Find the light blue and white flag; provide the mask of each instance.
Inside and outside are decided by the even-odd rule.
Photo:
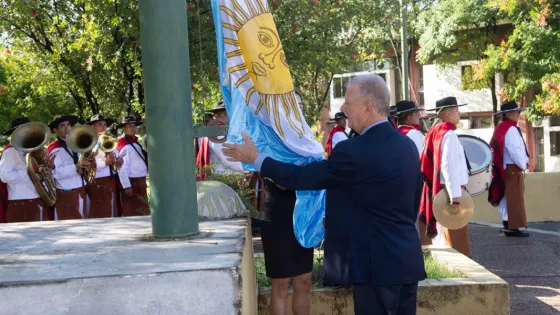
[[[305,120],[296,100],[293,82],[287,63],[286,58],[267,0],[211,0],[217,39],[218,63],[222,93],[229,119],[228,141],[232,143],[243,143],[240,132],[244,131],[255,143],[259,151],[279,161],[300,165],[322,160],[323,150],[321,144],[312,139],[313,134]],[[294,234],[301,245],[308,248],[317,245],[324,236],[322,221],[325,211],[325,191],[296,191],[297,199],[294,212]],[[252,165],[244,164],[244,169],[248,171],[256,171]]]

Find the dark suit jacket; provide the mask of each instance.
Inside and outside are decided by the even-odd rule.
[[[415,227],[419,206],[422,181],[421,177],[418,150],[412,141],[388,123],[382,123],[373,127],[361,136],[338,143],[328,160],[301,166],[279,162],[271,158],[266,158],[262,164],[261,175],[284,187],[295,190],[316,190],[327,189],[325,233],[325,284],[356,284],[385,286],[411,284],[425,278],[425,273],[421,245],[418,232]]]

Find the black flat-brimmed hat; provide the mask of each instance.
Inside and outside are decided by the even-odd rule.
[[[207,111],[213,113],[219,111],[225,111],[226,109],[223,101],[220,101],[215,104],[213,109]]]
[[[525,108],[519,107],[515,101],[510,101],[506,103],[505,103],[500,106],[500,111],[497,112],[492,115],[499,115],[504,114],[510,112],[518,111],[522,111],[526,109]]]
[[[343,112],[339,112],[335,114],[334,118],[335,120],[344,118],[348,118],[346,114]]]
[[[390,106],[389,111],[389,117],[396,118],[397,116],[397,109],[396,105],[392,105],[394,106]]]
[[[86,124],[88,125],[92,125],[95,123],[99,121],[105,121],[108,127],[112,125],[115,121],[115,120],[111,118],[107,118],[102,115],[98,114],[97,114],[90,117]]]
[[[4,136],[8,136],[12,134],[19,126],[30,122],[30,120],[28,118],[24,117],[14,119],[11,123],[11,129],[10,129],[3,133]]]
[[[71,126],[75,125],[78,121],[79,120],[77,116],[71,115],[57,115],[48,125],[52,132],[54,132],[54,129],[58,127],[61,123],[68,121],[69,122]]]
[[[117,125],[116,124],[116,128],[121,128],[125,125],[130,123],[134,123],[137,126],[139,126],[143,124],[142,122],[136,119],[136,117],[132,116],[126,116],[122,121],[122,122]]]
[[[424,109],[417,107],[415,103],[411,101],[405,100],[398,102],[395,107],[396,107],[396,115],[400,117],[404,114],[409,113],[423,111]]]
[[[457,99],[454,97],[446,97],[437,101],[436,102],[436,106],[435,108],[426,110],[427,111],[438,111],[438,112],[443,109],[453,107],[458,107],[467,105],[466,103],[464,104],[458,104]]]

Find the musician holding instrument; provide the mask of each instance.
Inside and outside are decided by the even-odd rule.
[[[469,177],[469,167],[463,147],[455,131],[457,125],[460,121],[460,113],[458,108],[467,104],[458,104],[455,97],[447,97],[437,101],[435,109],[428,109],[437,111],[437,117],[443,121],[436,124],[428,131],[420,158],[421,162],[421,169],[424,180],[420,210],[420,229],[423,245],[430,245],[433,241],[439,245],[449,245],[466,256],[471,257],[471,250],[467,224],[460,229],[449,229],[436,221],[434,200],[437,194],[441,191],[447,192],[447,206],[457,217],[461,216],[463,210],[461,205],[463,193],[462,187],[468,183]],[[425,226],[426,232],[422,231]]]
[[[79,153],[72,151],[67,142],[67,138],[78,119],[75,115],[59,115],[52,120],[48,125],[56,136],[56,140],[49,144],[47,149],[49,157],[54,158],[54,167],[52,174],[56,181],[57,195],[57,202],[55,208],[55,219],[61,220],[86,218],[86,196],[85,181],[80,172],[78,163],[80,157]],[[92,164],[90,160],[84,159],[81,166],[88,167]]]
[[[520,114],[523,108],[518,107],[515,101],[511,101],[501,105],[501,110],[494,115],[501,115],[503,120],[495,129],[490,143],[493,153],[492,181],[489,187],[489,192],[488,201],[494,206],[498,208],[504,227],[501,231],[505,236],[518,237],[527,237],[530,235],[526,232],[518,229],[528,227],[524,198],[524,171],[527,169],[529,156],[524,139],[517,124]]]
[[[96,169],[95,182],[88,185],[87,190],[90,202],[88,214],[88,218],[109,218],[117,216],[117,197],[116,173],[122,164],[122,159],[117,160],[118,151],[116,151],[117,143],[117,139],[109,135],[107,132],[108,127],[114,123],[114,119],[105,117],[99,114],[91,116],[87,124],[94,127],[98,135],[97,145],[94,150]]]
[[[17,128],[30,123],[29,118],[16,118],[12,123],[12,128],[3,134],[6,136],[12,135],[11,144],[6,146],[0,158],[0,179],[7,187],[7,196],[3,196],[7,200],[5,217],[7,223],[41,221],[53,220],[47,207],[28,172],[39,173],[40,167],[39,163],[34,163],[28,167],[27,161],[27,155],[31,149],[44,151],[43,145],[50,139],[44,134],[27,132],[27,130]],[[33,148],[22,147],[22,137],[27,137],[27,143],[34,142]],[[47,166],[46,174],[51,173]],[[13,135],[17,129],[18,133]],[[52,166],[52,159],[49,161]],[[43,135],[43,139],[39,138]],[[0,207],[4,207],[1,203]]]
[[[397,103],[396,107],[398,122],[398,130],[403,134],[410,138],[414,143],[418,149],[419,153],[421,152],[425,136],[422,132],[422,127],[420,123],[421,114],[419,113],[424,110],[418,107],[417,107],[415,103],[407,100],[402,101]]]
[[[147,196],[147,188],[146,177],[148,173],[148,156],[141,146],[136,135],[137,129],[143,123],[132,116],[127,116],[121,123],[117,125],[117,128],[122,128],[124,135],[118,139],[117,149],[119,157],[123,159],[123,163],[118,172],[122,189],[121,195],[122,213],[123,216],[130,216],[149,215],[150,213]]]

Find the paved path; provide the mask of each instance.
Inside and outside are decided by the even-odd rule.
[[[560,314],[560,222],[554,223],[542,223],[530,224],[530,228],[539,230],[531,232],[530,238],[509,238],[501,235],[498,228],[494,227],[472,224],[469,227],[472,246],[473,259],[508,282],[510,286],[511,314],[516,315],[556,315]]]

